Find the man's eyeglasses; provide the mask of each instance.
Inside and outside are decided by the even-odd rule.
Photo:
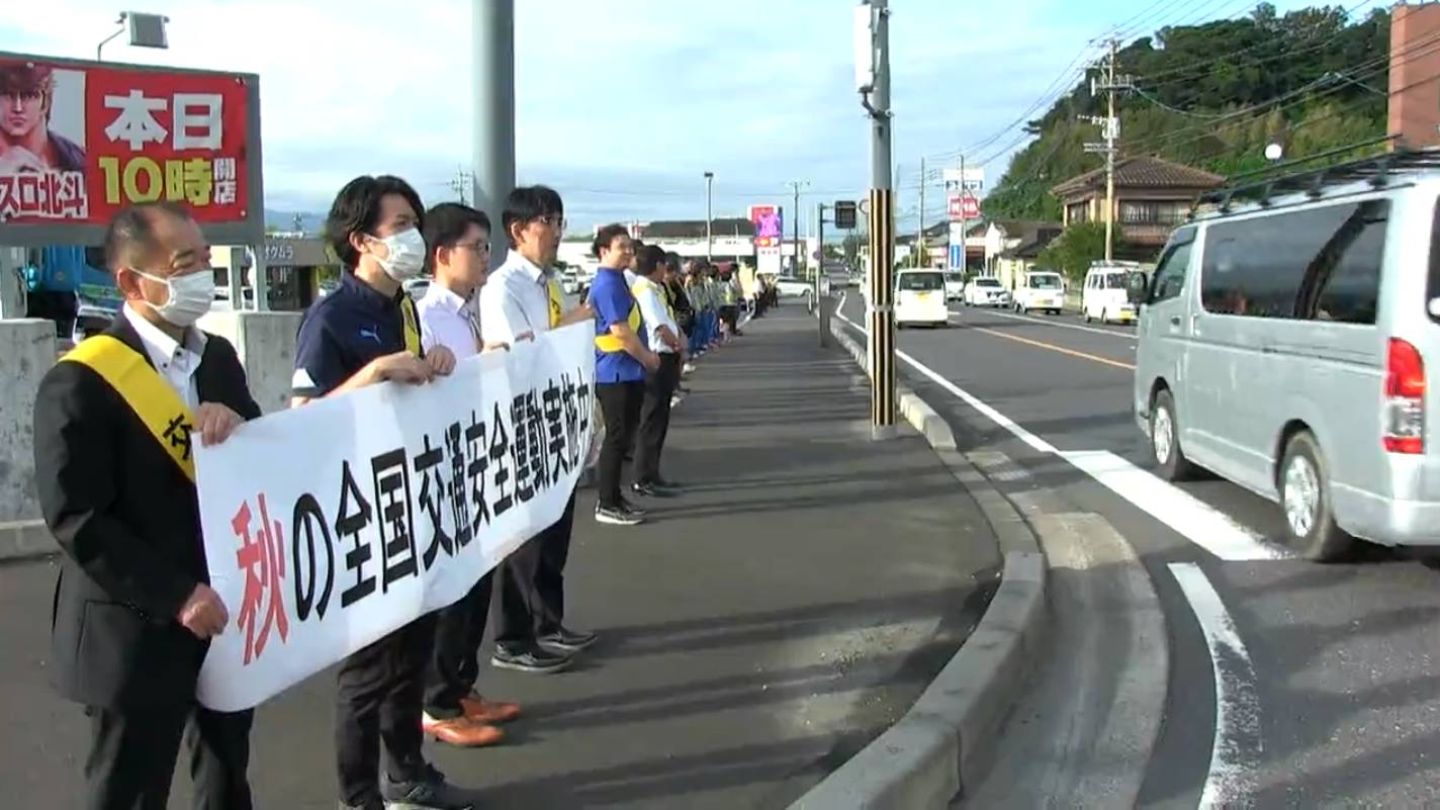
[[[487,255],[491,252],[491,248],[488,242],[482,242],[478,243],[458,243],[454,246],[458,249],[463,249],[468,250],[478,256],[482,256]]]

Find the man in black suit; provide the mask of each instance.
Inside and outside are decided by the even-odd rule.
[[[197,224],[182,207],[162,202],[125,209],[111,221],[105,240],[106,259],[126,304],[109,330],[82,343],[49,371],[40,385],[33,416],[36,482],[44,519],[64,551],[55,598],[52,636],[53,676],[62,695],[84,705],[91,722],[91,746],[84,763],[88,810],[165,810],[182,734],[189,744],[196,809],[247,810],[253,805],[246,775],[252,712],[218,713],[199,706],[195,699],[198,674],[211,637],[226,630],[230,614],[209,585],[190,446],[192,436],[208,445],[224,441],[239,424],[260,415],[233,347],[223,338],[198,331],[192,324],[211,306],[214,284],[209,248]]]

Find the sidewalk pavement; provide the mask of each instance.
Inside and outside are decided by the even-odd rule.
[[[477,787],[480,808],[784,808],[903,714],[971,631],[992,592],[1000,560],[993,535],[975,504],[922,439],[907,429],[900,439],[876,443],[869,439],[867,390],[842,352],[818,348],[815,321],[789,305],[747,325],[744,337],[705,358],[687,384],[693,391],[676,410],[663,470],[688,487],[683,498],[648,501],[652,520],[639,528],[602,527],[592,520],[593,491],[583,491],[568,572],[570,624],[600,631],[602,638],[569,673],[538,677],[482,667],[481,688],[488,696],[521,701],[526,711],[503,746],[466,751],[430,743],[433,760],[455,783]],[[44,682],[53,563],[36,561],[0,566],[1,726],[14,730],[0,772],[15,807],[78,807],[86,724],[80,710],[57,699]],[[334,808],[332,721],[333,677],[327,672],[258,710],[251,775],[259,808]],[[177,771],[174,808],[189,794],[183,764]]]

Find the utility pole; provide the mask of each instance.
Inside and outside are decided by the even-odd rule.
[[[867,303],[868,351],[872,373],[871,425],[873,438],[889,438],[895,436],[895,363],[893,293],[893,199],[888,18],[888,0],[869,0],[867,9],[857,13],[868,16],[870,35],[868,45],[864,42],[863,31],[855,33],[861,45],[860,64],[868,69],[870,82],[858,88],[871,121],[871,188],[869,194],[870,297]]]
[[[915,246],[917,253],[916,259],[912,264],[917,267],[922,267],[928,264],[928,253],[924,242],[925,220],[926,173],[925,160],[923,156],[920,161],[919,213],[919,221]]]
[[[961,204],[959,221],[960,241],[960,248],[959,264],[962,275],[968,276],[968,240],[965,201],[968,195],[968,190],[966,182],[966,164],[965,157],[962,153],[959,158],[960,178],[960,190]]]
[[[809,186],[809,181],[795,180],[788,183],[792,187],[794,202],[792,210],[793,223],[792,228],[793,263],[792,272],[798,275],[800,271],[802,252],[799,239],[800,213],[799,199],[800,189]]]
[[[1106,196],[1104,219],[1106,229],[1105,248],[1105,258],[1107,262],[1113,260],[1115,207],[1115,166],[1121,127],[1115,108],[1116,92],[1134,89],[1133,77],[1126,75],[1117,76],[1116,70],[1118,39],[1112,38],[1109,43],[1110,47],[1105,72],[1105,78],[1098,82],[1092,81],[1092,97],[1096,91],[1104,91],[1107,95],[1107,117],[1086,117],[1086,121],[1103,127],[1104,143],[1088,143],[1083,146],[1086,152],[1103,154],[1105,158]]]
[[[473,63],[474,100],[472,113],[475,136],[473,159],[474,168],[472,200],[475,207],[486,212],[498,225],[504,204],[515,183],[514,44],[514,0],[472,0],[472,9],[474,58]],[[508,239],[497,226],[492,234],[492,266],[499,266],[507,257]]]
[[[457,194],[458,200],[462,205],[468,205],[467,192],[474,182],[474,178],[472,174],[466,171],[462,168],[457,168],[457,174],[450,184],[451,189]]]
[[[706,181],[706,253],[707,261],[713,261],[713,186],[714,172],[707,171],[703,173]]]

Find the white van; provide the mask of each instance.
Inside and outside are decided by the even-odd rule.
[[[894,302],[895,321],[897,328],[913,324],[926,324],[934,326],[947,326],[949,315],[943,273],[937,270],[921,269],[908,269],[897,272]]]
[[[1149,436],[1158,473],[1173,481],[1201,467],[1281,504],[1288,543],[1311,560],[1344,558],[1355,537],[1383,544],[1440,545],[1440,444],[1428,435],[1440,412],[1440,387],[1428,385],[1427,368],[1440,364],[1440,152],[1397,153],[1227,191],[1214,198],[1219,207],[1175,231],[1163,252],[1140,309],[1133,412]]]
[[[1144,276],[1143,266],[1135,263],[1100,262],[1091,266],[1087,273],[1082,290],[1082,312],[1086,321],[1133,323],[1138,313],[1138,305],[1131,301],[1130,290],[1137,275]]]
[[[1064,305],[1064,288],[1061,274],[1051,271],[1033,271],[1027,273],[1023,283],[1015,292],[1012,306],[1015,311],[1023,313],[1033,310],[1046,311],[1056,315],[1060,314]]]

